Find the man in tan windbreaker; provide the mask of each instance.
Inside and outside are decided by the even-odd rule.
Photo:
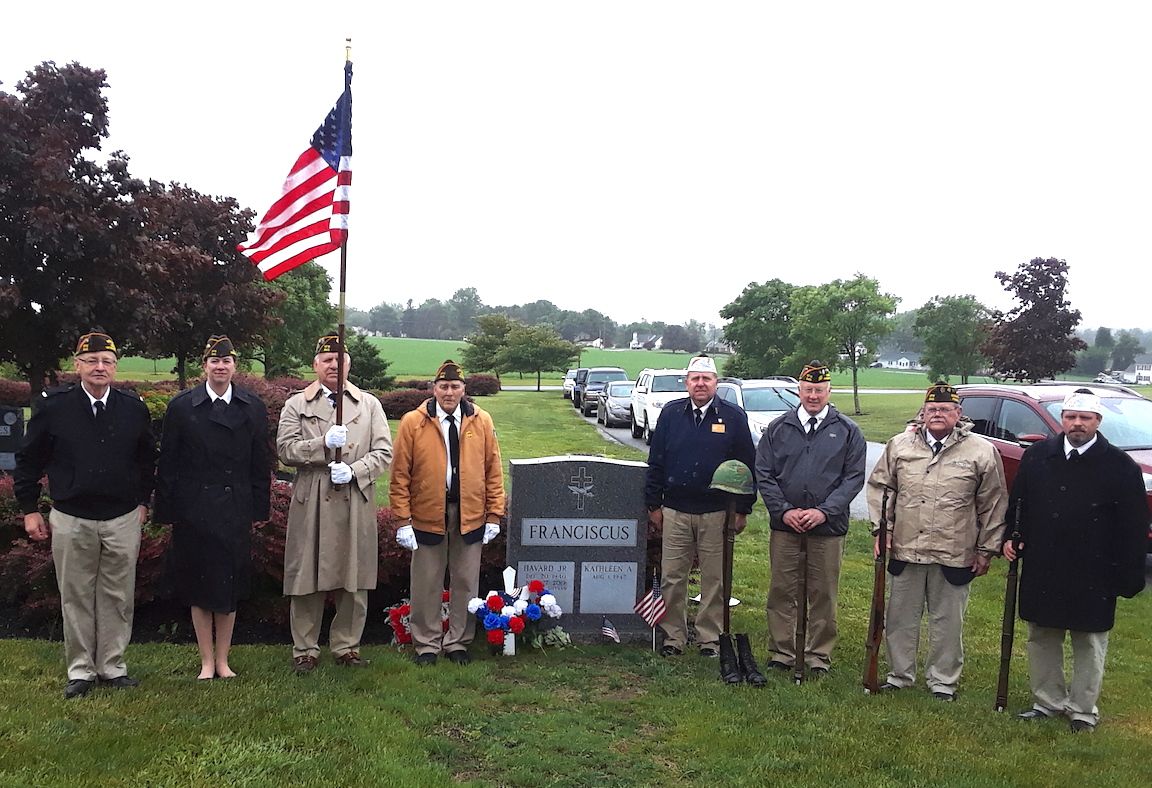
[[[312,365],[318,379],[286,401],[278,424],[277,445],[279,461],[298,470],[289,511],[285,548],[284,593],[291,597],[290,622],[293,641],[293,663],[296,673],[309,673],[316,667],[320,651],[318,643],[326,596],[332,591],[337,609],[329,631],[329,647],[337,663],[351,668],[366,664],[358,653],[367,615],[368,591],[377,585],[378,553],[375,482],[387,469],[392,457],[391,434],[383,408],[377,398],[346,381],[352,360],[336,335],[328,335],[319,339]],[[338,423],[336,407],[339,355],[344,354],[342,424]]]
[[[963,666],[962,628],[972,579],[987,572],[991,557],[999,553],[1007,502],[1006,486],[999,456],[990,442],[971,432],[971,423],[961,421],[962,413],[957,390],[941,381],[929,389],[925,398],[923,426],[890,439],[868,482],[868,497],[872,523],[879,523],[884,488],[889,488],[890,556],[891,589],[886,612],[886,635],[889,670],[882,692],[910,687],[915,681],[921,620],[926,606],[929,618],[929,645],[925,668],[926,686],[939,701],[953,701]]]
[[[401,525],[396,532],[397,543],[411,551],[411,629],[417,665],[434,665],[440,653],[456,664],[469,664],[468,646],[474,637],[476,618],[467,611],[468,602],[478,595],[481,548],[498,535],[505,506],[501,454],[490,415],[465,399],[465,386],[460,367],[449,359],[440,366],[433,385],[433,397],[403,417],[398,430],[390,482],[390,506]],[[449,569],[450,612],[447,631],[442,628],[441,615],[444,570]]]

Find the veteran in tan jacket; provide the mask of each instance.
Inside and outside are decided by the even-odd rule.
[[[367,593],[377,584],[378,558],[375,481],[387,470],[392,458],[392,439],[383,407],[374,396],[345,381],[343,386],[342,425],[337,418],[336,399],[339,354],[343,353],[345,378],[352,362],[336,336],[324,336],[319,340],[313,366],[318,380],[288,399],[282,410],[277,433],[278,457],[283,464],[298,469],[289,511],[285,550],[284,593],[291,597],[291,622],[294,669],[303,674],[315,669],[320,651],[318,642],[326,595],[333,591],[337,610],[329,631],[329,647],[339,665],[362,666],[359,648],[367,614]]]
[[[411,628],[417,665],[433,665],[441,653],[456,664],[471,662],[467,649],[474,636],[476,618],[467,611],[468,602],[478,595],[481,548],[499,534],[505,503],[501,455],[491,416],[465,398],[465,383],[459,366],[449,359],[438,368],[433,385],[433,397],[402,417],[397,436],[395,460],[390,479],[390,507],[401,525],[396,532],[397,543],[411,551]],[[441,612],[444,572],[448,568],[450,587],[448,630],[442,628]]]
[[[926,606],[929,618],[929,645],[925,668],[927,689],[940,701],[953,701],[963,666],[962,628],[972,579],[986,573],[991,557],[999,553],[1007,504],[1007,492],[1001,462],[995,448],[985,439],[972,433],[970,423],[963,422],[957,389],[939,382],[926,392],[923,426],[891,438],[868,480],[868,499],[874,530],[880,518],[884,488],[889,488],[890,556],[891,589],[886,612],[886,636],[889,672],[881,691],[893,691],[915,684],[920,627]]]

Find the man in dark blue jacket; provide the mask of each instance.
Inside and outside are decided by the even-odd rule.
[[[1061,416],[1064,433],[1030,447],[1023,456],[1010,496],[1008,522],[1013,522],[1020,511],[1020,534],[1003,542],[1003,554],[1011,561],[1021,554],[1020,617],[1028,623],[1028,653],[1033,706],[1019,715],[1022,719],[1039,720],[1067,714],[1073,733],[1093,731],[1099,720],[1098,701],[1110,631],[1114,623],[1117,596],[1133,597],[1145,587],[1144,562],[1149,514],[1140,467],[1124,452],[1109,443],[1098,431],[1106,417],[1100,398],[1082,388],[1064,399]],[[1064,673],[1064,639],[1071,639],[1073,662],[1072,682],[1066,683]]]
[[[718,658],[724,608],[728,601],[723,595],[723,527],[729,494],[709,488],[718,465],[733,458],[753,467],[755,452],[744,411],[715,396],[718,379],[714,359],[702,354],[691,360],[685,382],[690,397],[669,402],[663,408],[651,441],[645,488],[645,497],[650,521],[663,528],[661,593],[668,609],[660,624],[665,636],[662,656],[681,655],[688,641],[686,605],[688,578],[694,558],[698,557],[700,566],[701,602],[695,621],[698,647],[703,656]],[[734,527],[735,534],[743,530],[755,499],[755,494],[740,497]]]
[[[31,418],[25,441],[18,455],[14,479],[15,496],[23,511],[26,534],[35,541],[52,540],[52,552],[60,592],[68,681],[65,698],[87,695],[98,679],[115,688],[135,687],[139,681],[128,676],[124,653],[131,636],[137,556],[153,484],[155,447],[150,429],[150,414],[139,396],[112,388],[119,353],[110,336],[94,331],[79,339],[74,360],[81,383],[50,392]],[[38,510],[41,476],[47,472],[53,505],[47,523]]]
[[[839,576],[851,502],[864,485],[867,445],[858,427],[829,403],[831,380],[829,368],[817,360],[804,367],[799,379],[801,406],[775,420],[764,433],[757,448],[756,481],[771,518],[770,556],[771,582],[767,606],[771,668],[792,670],[797,657],[817,676],[826,673],[831,665],[831,652],[837,640],[836,606]],[[798,604],[807,604],[810,608],[804,655],[795,655],[795,639]],[[797,600],[800,572],[807,572],[807,600]],[[800,566],[800,537],[807,536],[807,567]]]

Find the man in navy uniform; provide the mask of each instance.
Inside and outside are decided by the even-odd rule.
[[[645,488],[645,498],[650,521],[662,528],[662,573],[661,590],[668,609],[660,624],[665,636],[661,654],[670,657],[681,654],[687,643],[686,592],[693,558],[698,556],[700,567],[701,602],[695,621],[698,647],[703,657],[718,657],[724,607],[728,602],[723,593],[723,569],[724,523],[729,494],[709,488],[717,466],[728,460],[739,460],[752,469],[756,456],[744,410],[715,396],[718,380],[714,359],[702,354],[690,360],[685,377],[689,398],[674,400],[663,407],[651,442]],[[755,500],[755,493],[737,498],[734,533],[741,533]]]
[[[14,475],[15,494],[23,512],[26,534],[35,541],[52,540],[52,552],[60,593],[68,679],[65,698],[85,696],[97,681],[116,688],[135,687],[139,682],[128,675],[124,654],[131,636],[137,557],[153,485],[155,450],[148,409],[137,395],[113,389],[119,350],[108,334],[92,331],[79,339],[73,359],[81,382],[45,393],[45,400],[32,416]],[[53,504],[47,522],[38,510],[40,479],[46,471]]]

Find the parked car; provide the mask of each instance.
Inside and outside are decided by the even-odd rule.
[[[610,382],[628,380],[628,375],[623,369],[616,367],[596,367],[589,370],[584,382],[575,386],[573,396],[576,405],[583,415],[588,416],[594,414],[597,404],[597,394]]]
[[[746,380],[737,385],[720,383],[716,395],[746,410],[748,421],[748,425],[754,445],[758,443],[763,432],[772,421],[784,414],[799,407],[801,401],[796,384],[787,382],[788,379],[774,378]]]
[[[568,369],[564,376],[563,385],[563,398],[566,399],[571,400],[572,398],[577,369]]]
[[[654,369],[648,368],[641,371],[636,380],[631,399],[631,433],[633,438],[643,438],[647,444],[651,441],[651,431],[655,428],[662,407],[669,401],[688,396],[685,382],[687,373],[687,369]]]
[[[572,395],[570,398],[574,407],[579,408],[578,395],[578,390],[582,387],[586,380],[589,372],[589,368],[578,368],[573,379]]]
[[[1112,384],[1122,382],[1106,372],[1101,372],[1094,378],[1094,382],[1099,383],[1108,383]]]
[[[982,384],[957,386],[965,416],[973,421],[974,431],[990,440],[1001,456],[1008,486],[1012,485],[1025,449],[1032,444],[1063,432],[1060,417],[1063,399],[1076,388],[1087,388],[1100,397],[1106,413],[1099,430],[1112,444],[1128,453],[1141,468],[1150,511],[1152,511],[1152,402],[1124,386],[1053,382],[1021,386]],[[1152,530],[1150,528],[1148,550],[1152,553]]]
[[[596,421],[609,427],[630,422],[631,395],[634,387],[633,381],[619,381],[610,383],[597,394]]]

